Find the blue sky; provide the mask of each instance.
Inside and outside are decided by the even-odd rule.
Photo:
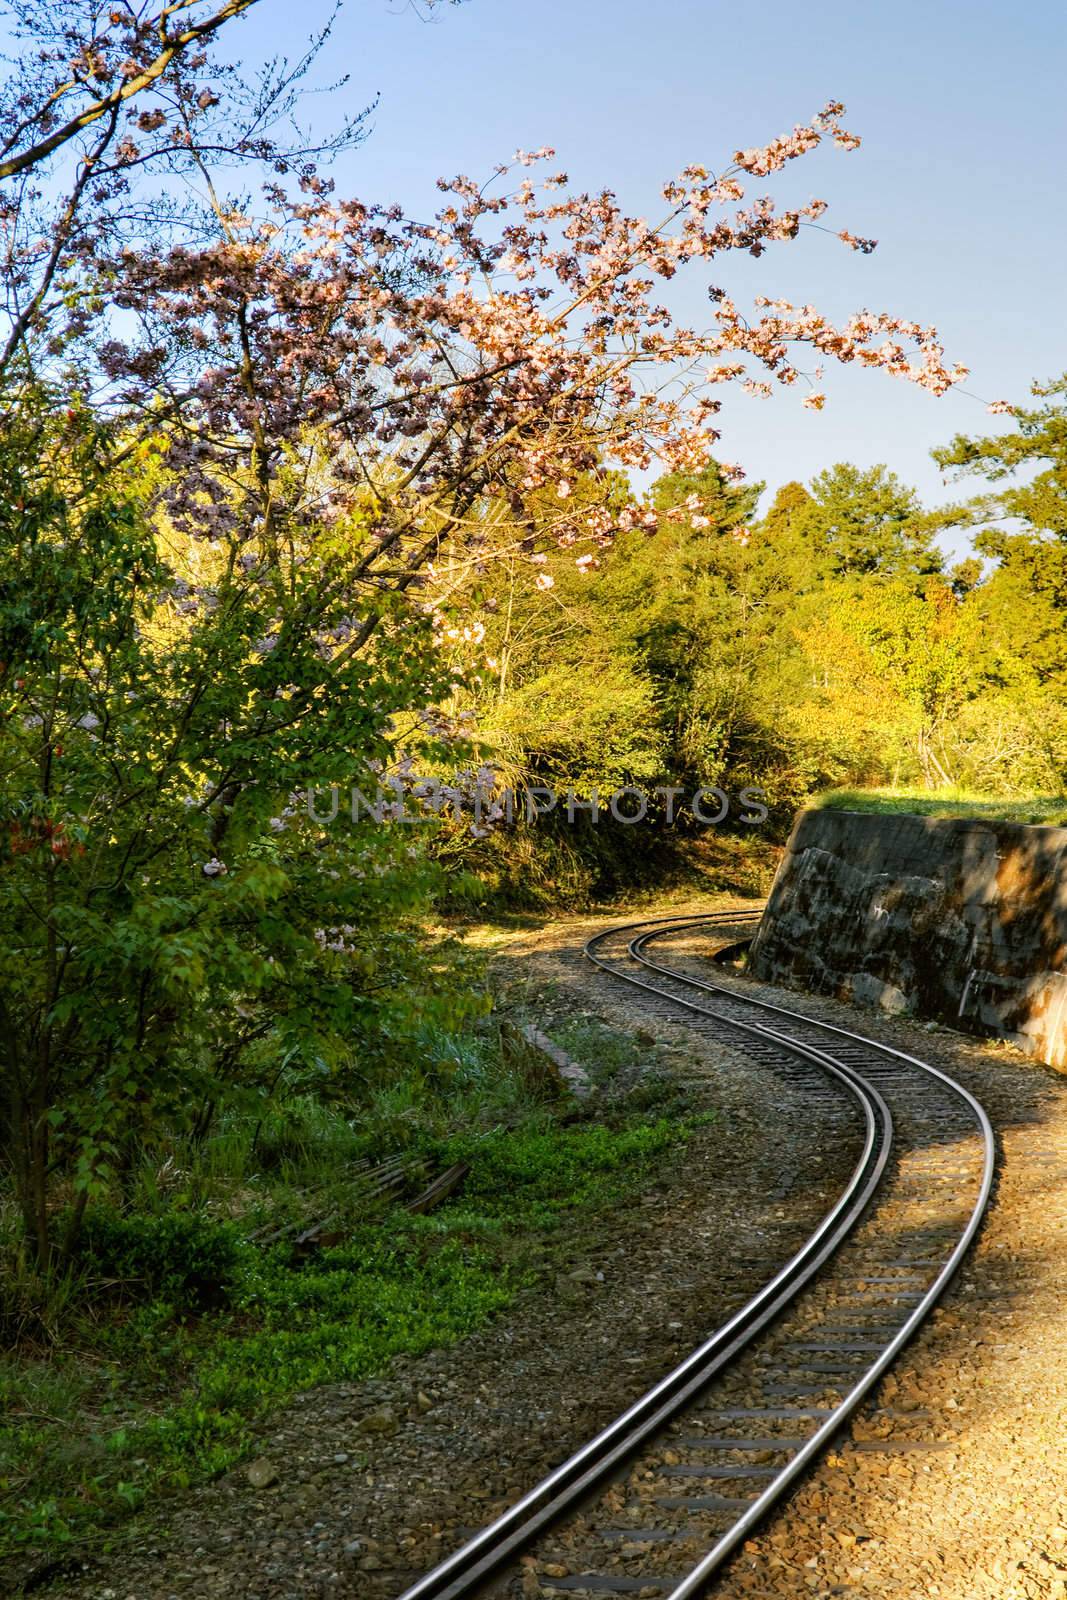
[[[759,143],[809,117],[830,97],[846,101],[846,124],[864,139],[858,153],[822,152],[794,164],[773,192],[830,201],[826,222],[881,241],[873,257],[861,257],[826,235],[813,232],[757,261],[741,256],[716,277],[746,302],[758,291],[811,301],[835,316],[866,306],[934,322],[943,332],[949,356],[972,367],[967,389],[983,399],[1025,399],[1030,381],[1067,368],[1062,302],[1067,239],[1063,193],[1067,11],[1058,0],[1010,8],[984,0],[822,0],[724,4],[717,0],[470,0],[422,22],[402,0],[346,0],[328,51],[328,69],[351,74],[346,94],[353,107],[381,94],[368,140],[343,158],[336,173],[341,190],[428,210],[439,173],[484,174],[519,147],[553,146],[576,184],[613,187],[635,212],[655,214],[661,182],[691,160],[715,167],[738,146]],[[732,393],[724,409],[721,453],[773,487],[842,459],[887,462],[932,501],[949,497],[928,450],[956,432],[998,428],[978,401],[954,392],[942,400],[880,373],[829,369],[823,413],[802,410],[797,390],[763,401]],[[228,36],[246,58],[298,47],[305,29],[327,13],[316,1],[266,0]],[[706,276],[693,279],[679,303],[702,322]],[[331,115],[329,100],[315,101],[315,118]]]

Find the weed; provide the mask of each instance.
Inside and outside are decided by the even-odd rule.
[[[622,1075],[631,1075],[659,1058],[655,1047],[640,1043],[633,1034],[612,1028],[594,1018],[581,1017],[552,1026],[552,1038],[563,1050],[584,1068],[595,1084],[608,1085]]]

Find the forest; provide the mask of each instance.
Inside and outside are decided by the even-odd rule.
[[[1034,821],[1067,818],[1067,375],[1037,374],[1031,392],[981,404],[972,431],[946,435],[934,458],[956,499],[930,508],[892,467],[844,460],[777,487],[749,478],[716,425],[725,385],[806,407],[832,432],[833,368],[844,363],[942,395],[968,377],[925,323],[864,309],[841,321],[783,299],[743,307],[715,282],[719,259],[782,252],[826,210],[767,197],[781,172],[820,146],[862,160],[837,101],[788,133],[665,178],[648,223],[604,189],[574,190],[551,150],[520,151],[490,174],[442,178],[436,216],[362,201],[330,178],[332,159],[374,137],[348,91],[328,132],[300,132],[305,92],[329,52],[330,20],[302,58],[245,69],[236,25],[260,0],[10,3],[6,20],[17,43],[0,90],[0,775],[0,1072],[0,1381],[10,1417],[0,1432],[0,1540],[20,1561],[101,1539],[152,1496],[243,1460],[248,1418],[318,1381],[377,1372],[391,1354],[461,1336],[503,1305],[530,1265],[513,1239],[589,1196],[607,1204],[699,1115],[664,1092],[597,1118],[563,1116],[523,1037],[530,1001],[492,979],[490,926],[629,903],[654,889],[708,885],[761,895],[798,807],[875,793],[932,809],[975,806]],[[703,789],[760,795],[766,819],[703,824],[669,798]],[[460,1212],[422,1216],[390,1207],[457,1163],[471,1168]],[[541,788],[579,802],[532,818],[470,797]],[[639,825],[592,814],[590,799],[627,788],[654,797]],[[706,327],[689,327],[671,307],[681,277],[705,282]],[[442,784],[452,803],[405,821],[401,807]],[[835,223],[826,251],[874,248]],[[604,1034],[596,1046],[617,1067],[632,1046]],[[334,789],[344,798],[332,821],[307,802]],[[351,791],[396,802],[349,815]],[[579,1018],[570,1044],[592,1048]]]

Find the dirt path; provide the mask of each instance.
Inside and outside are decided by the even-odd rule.
[[[452,1349],[401,1363],[376,1383],[322,1388],[294,1403],[264,1430],[262,1450],[277,1469],[277,1482],[257,1491],[242,1471],[192,1493],[142,1528],[139,1542],[103,1565],[39,1591],[83,1600],[152,1600],[218,1595],[274,1600],[329,1596],[393,1600],[410,1576],[548,1469],[646,1387],[744,1299],[802,1239],[850,1163],[849,1140],[814,1140],[806,1108],[775,1093],[783,1122],[769,1129],[760,1107],[768,1086],[762,1069],[731,1048],[711,1043],[677,1024],[654,1022],[608,980],[592,980],[577,954],[585,929],[603,925],[599,919],[570,919],[511,937],[497,960],[530,994],[547,1026],[585,1011],[661,1045],[674,1075],[703,1086],[719,1114],[626,1215],[599,1219],[565,1234],[537,1283],[491,1327]],[[746,1548],[715,1591],[729,1597],[819,1595],[1057,1600],[1067,1594],[1067,1312],[1059,1288],[1067,1279],[1067,1081],[1001,1048],[869,1015],[861,1025],[952,1070],[983,1098],[999,1129],[1003,1152],[999,1194],[978,1248],[952,1294],[881,1393],[929,1412],[929,1437],[943,1447],[902,1456],[843,1445],[813,1473],[787,1511]],[[797,1005],[856,1020],[847,1008],[800,999]]]

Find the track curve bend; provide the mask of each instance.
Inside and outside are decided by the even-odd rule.
[[[640,992],[653,1012],[723,1036],[806,1090],[814,1107],[847,1096],[859,1120],[858,1155],[848,1182],[805,1243],[748,1302],[663,1379],[504,1513],[405,1591],[399,1600],[466,1600],[471,1597],[628,1594],[686,1600],[706,1594],[723,1564],[856,1412],[937,1304],[976,1235],[992,1191],[996,1145],[988,1116],[973,1094],[938,1068],[876,1040],[707,978],[688,945],[741,938],[758,911],[668,917],[609,928],[589,939],[583,953],[598,970]]]

